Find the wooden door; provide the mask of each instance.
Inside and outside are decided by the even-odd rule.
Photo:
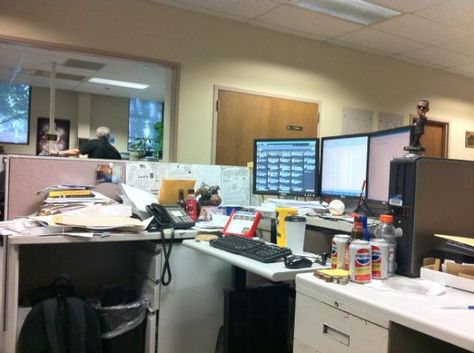
[[[432,120],[428,117],[428,120],[425,126],[425,131],[423,136],[421,137],[420,142],[421,146],[425,148],[424,155],[428,157],[447,158],[448,144],[448,133],[449,123]],[[417,119],[417,117],[412,117],[413,124]]]
[[[276,138],[307,138],[316,137],[319,112],[319,104],[315,103],[293,100],[219,89],[218,91],[216,139],[215,163],[221,165],[240,165],[245,166],[248,162],[253,160],[253,139]]]

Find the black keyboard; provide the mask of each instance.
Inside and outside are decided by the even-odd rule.
[[[291,249],[277,246],[277,245],[265,243],[262,241],[255,240],[235,235],[229,235],[209,241],[209,244],[213,247],[230,252],[262,262],[267,263],[273,262],[281,258],[292,254]]]

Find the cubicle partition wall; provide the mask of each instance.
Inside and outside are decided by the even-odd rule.
[[[39,191],[50,185],[67,184],[96,185],[96,170],[98,165],[107,164],[109,161],[99,160],[57,158],[45,157],[19,156],[9,156],[5,158],[6,183],[5,198],[5,219],[13,219],[19,217],[23,217],[37,212],[45,195]],[[122,161],[110,161],[115,166],[122,168],[124,174],[123,177],[126,178],[125,171],[126,162]]]
[[[6,304],[28,308],[31,304],[31,295],[37,288],[48,286],[59,273],[68,273],[76,288],[76,295],[86,298],[94,295],[100,289],[131,283],[145,293],[152,296],[152,310],[147,319],[148,340],[147,352],[170,353],[179,353],[187,351],[206,353],[214,350],[219,329],[222,324],[224,306],[222,288],[230,287],[232,276],[231,265],[184,247],[179,240],[174,241],[170,261],[173,278],[169,286],[163,287],[160,282],[161,250],[159,243],[140,240],[141,234],[127,236],[132,241],[108,239],[62,238],[56,241],[17,240],[6,248],[12,250],[17,261],[8,261],[8,267],[12,263],[19,267],[15,289],[9,288],[8,277],[6,284],[7,302],[11,292],[18,295],[18,302]],[[203,183],[220,186],[220,195],[225,203],[244,202],[250,198],[250,181],[248,168],[236,167],[193,165],[170,163],[69,159],[63,158],[20,156],[7,156],[5,160],[6,180],[6,220],[29,215],[37,211],[45,195],[36,193],[49,185],[64,184],[96,185],[96,171],[98,166],[111,163],[119,170],[122,182],[156,193],[159,189],[161,179],[196,179],[196,187]],[[115,194],[120,190],[116,184],[102,183],[97,185],[97,190]],[[144,277],[143,266],[153,266],[157,266],[157,276],[151,279]],[[3,309],[3,291],[0,291],[0,304]],[[149,253],[151,258],[143,259],[144,253]],[[0,280],[5,272],[0,271]]]

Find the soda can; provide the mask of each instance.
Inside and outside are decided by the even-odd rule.
[[[335,234],[332,240],[331,255],[331,269],[347,269],[348,261],[345,260],[348,258],[348,252],[350,236],[346,234]]]
[[[370,241],[371,248],[372,270],[372,279],[387,279],[389,276],[389,243],[384,239],[374,239]]]
[[[368,241],[364,240],[354,240],[349,247],[350,257],[349,269],[350,273],[350,277],[351,281],[358,283],[366,283],[371,282],[371,277],[372,273],[371,268],[371,247]]]

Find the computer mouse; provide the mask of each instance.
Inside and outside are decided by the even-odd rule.
[[[310,267],[312,266],[312,261],[308,258],[303,256],[295,255],[291,255],[286,257],[284,261],[285,267],[292,269],[296,269]]]

